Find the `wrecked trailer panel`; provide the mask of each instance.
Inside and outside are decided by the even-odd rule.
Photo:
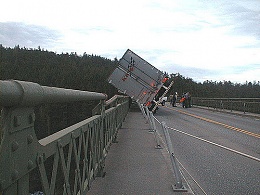
[[[165,75],[159,70],[150,64],[132,51],[128,49],[120,60],[118,66],[110,76],[108,80],[111,84],[115,86],[119,91],[129,96],[133,99],[142,104],[148,107],[149,110],[155,113],[162,99],[168,92],[173,84],[173,81],[169,82],[169,78]]]
[[[152,101],[160,89],[163,85],[163,80],[165,76],[162,72],[143,59],[132,51],[128,49],[123,56],[119,61],[119,65],[110,76],[107,81],[113,85],[120,91],[125,94],[126,94],[135,100],[141,103],[145,104]]]
[[[153,88],[160,88],[162,85],[162,79],[164,78],[164,74],[159,70],[155,67],[130,50],[128,49],[123,56],[119,61],[119,66],[124,70],[131,73],[131,76],[141,79],[138,81],[146,83],[144,84]]]
[[[126,73],[122,69],[118,68],[116,68],[112,74],[109,79],[109,82],[117,88],[122,93],[126,94],[132,98],[139,101],[140,102],[144,103],[148,101],[151,101],[151,95],[154,93],[153,98],[155,94],[151,89],[153,89],[148,86],[147,86],[141,82],[138,82],[138,78],[134,78],[130,76],[125,80],[123,79]]]

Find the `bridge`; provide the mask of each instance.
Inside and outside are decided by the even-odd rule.
[[[259,99],[195,99],[193,108],[172,107],[168,102],[165,106],[160,106],[159,111],[154,115],[145,107],[137,102],[131,104],[128,96],[115,96],[108,100],[105,94],[99,93],[43,86],[34,83],[22,81],[0,81],[0,104],[2,108],[1,117],[0,176],[0,194],[4,195],[53,194],[81,194],[85,195],[92,194],[204,194],[260,194],[260,143],[260,115],[256,112],[259,107]],[[35,107],[42,104],[68,102],[90,101],[98,99],[99,103],[93,110],[91,117],[39,140],[35,133]]]

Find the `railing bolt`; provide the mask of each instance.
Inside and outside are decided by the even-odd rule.
[[[17,179],[18,177],[18,172],[19,171],[15,170],[12,172],[12,176],[11,177],[13,181]]]
[[[3,190],[4,186],[5,180],[0,180],[0,192],[4,190],[4,188]]]
[[[58,147],[60,148],[64,147],[63,146],[60,140],[58,140],[57,143],[58,143]]]
[[[33,136],[32,135],[28,135],[27,139],[27,143],[30,144],[33,142]]]
[[[39,156],[38,157],[38,164],[42,164],[43,162],[43,156],[41,155]]]
[[[71,134],[72,139],[75,139],[76,137],[73,131]]]
[[[12,152],[16,151],[19,147],[19,145],[17,141],[13,141],[12,146]]]
[[[70,189],[70,184],[67,184],[66,187],[66,188],[69,193]]]
[[[32,169],[33,167],[33,162],[30,160],[28,160],[28,165],[27,166],[28,170]]]
[[[21,116],[14,116],[14,127],[17,127],[21,125]]]
[[[30,124],[34,123],[35,119],[35,114],[33,113],[29,115],[29,122]]]

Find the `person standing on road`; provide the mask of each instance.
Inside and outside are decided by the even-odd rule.
[[[172,105],[173,107],[177,107],[176,104],[177,99],[178,95],[178,93],[176,91],[174,95],[173,94]]]
[[[187,92],[185,95],[185,108],[191,108],[191,97],[190,92]]]
[[[180,98],[180,103],[181,103],[183,108],[185,108],[185,99],[186,101],[185,97],[185,93],[183,93],[181,100]]]

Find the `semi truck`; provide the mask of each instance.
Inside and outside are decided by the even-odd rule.
[[[123,56],[119,61],[118,65],[110,76],[107,81],[117,88],[120,92],[129,96],[134,100],[148,107],[148,109],[154,113],[158,110],[158,104],[163,102],[164,97],[169,90],[173,84],[173,81],[169,83],[169,77],[161,71],[149,63],[145,60],[129,49],[127,49]]]

